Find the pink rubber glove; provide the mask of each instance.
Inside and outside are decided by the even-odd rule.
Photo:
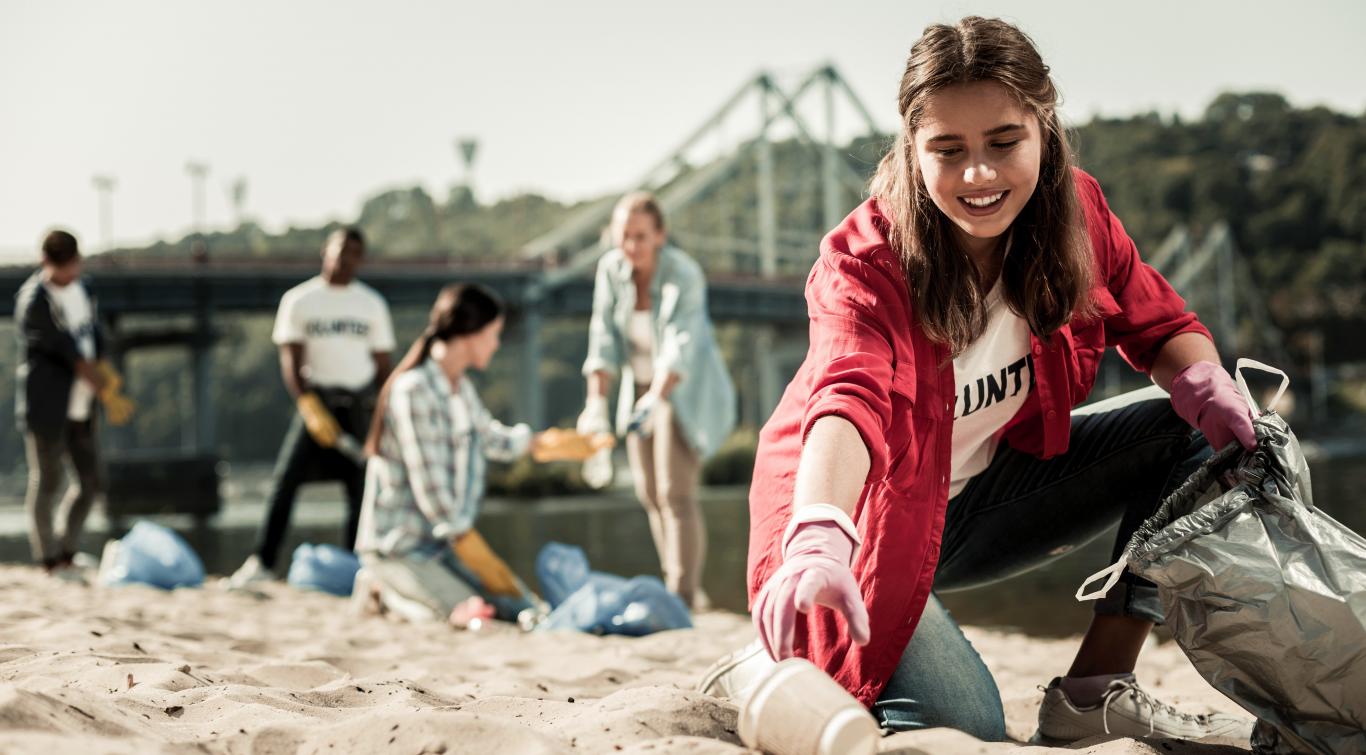
[[[793,655],[794,632],[798,614],[809,612],[818,604],[840,612],[848,624],[852,640],[859,645],[867,644],[870,635],[868,615],[857,583],[850,568],[855,542],[833,521],[810,521],[798,526],[784,547],[784,562],[764,586],[754,604],[752,616],[760,640],[773,659],[782,660]]]
[[[1177,414],[1204,434],[1215,452],[1225,447],[1235,439],[1247,450],[1255,449],[1257,444],[1250,407],[1232,378],[1222,366],[1209,361],[1200,361],[1187,366],[1173,379],[1170,392],[1172,404]]]

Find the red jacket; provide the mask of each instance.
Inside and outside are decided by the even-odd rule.
[[[851,644],[842,617],[821,607],[797,623],[796,653],[815,662],[866,705],[874,703],[901,659],[930,592],[938,559],[949,483],[955,380],[946,349],[930,340],[918,326],[899,259],[886,240],[887,222],[870,198],[826,236],[806,287],[810,324],[808,355],[761,433],[750,499],[751,529],[747,583],[751,602],[782,562],[780,539],[791,514],[794,481],[802,444],[813,423],[824,415],[839,415],[855,425],[868,450],[872,465],[854,516],[863,541],[853,568],[869,613],[872,639],[864,648]],[[1047,458],[1067,451],[1071,409],[1089,395],[1104,348],[1114,344],[1134,367],[1147,373],[1165,341],[1182,332],[1208,333],[1165,280],[1142,260],[1092,177],[1078,169],[1075,180],[1095,259],[1098,283],[1092,291],[1100,319],[1071,321],[1046,344],[1031,336],[1036,386],[1025,404],[1000,434],[1013,448]]]

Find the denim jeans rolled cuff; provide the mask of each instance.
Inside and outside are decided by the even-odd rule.
[[[1152,582],[1127,574],[1103,597],[1095,602],[1094,613],[1100,616],[1122,616],[1136,618],[1163,625],[1165,619],[1157,588]]]

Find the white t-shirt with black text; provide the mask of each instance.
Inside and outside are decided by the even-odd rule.
[[[983,335],[953,360],[957,396],[955,401],[951,456],[950,499],[960,493],[971,478],[985,470],[991,462],[997,447],[996,434],[1021,408],[1034,386],[1034,377],[1029,328],[1024,320],[1009,309],[1003,300],[999,280],[988,295],[988,326]]]
[[[84,286],[79,281],[60,286],[50,283],[44,284],[53,305],[53,316],[58,326],[70,334],[83,358],[92,362],[96,356],[95,322],[93,306]],[[89,418],[95,390],[86,380],[76,377],[73,381],[68,407],[67,418],[74,421],[84,421]]]
[[[370,287],[356,280],[346,286],[332,286],[319,276],[304,282],[286,292],[280,302],[272,337],[275,344],[300,343],[303,347],[301,372],[305,380],[313,386],[358,391],[368,386],[374,380],[375,368],[372,353],[393,351],[395,344],[389,309],[384,299]]]

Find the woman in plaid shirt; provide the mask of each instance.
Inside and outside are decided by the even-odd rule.
[[[468,613],[471,597],[484,599],[499,619],[514,620],[518,612],[530,606],[530,591],[487,546],[474,528],[484,490],[487,459],[510,461],[529,451],[536,439],[527,425],[506,426],[491,417],[465,373],[468,368],[484,370],[499,347],[504,321],[503,306],[494,293],[478,285],[454,284],[443,289],[433,306],[428,325],[383,389],[366,445],[369,457],[364,500],[356,549],[385,602],[397,602],[416,612],[463,623],[452,611],[464,603],[461,613]]]

